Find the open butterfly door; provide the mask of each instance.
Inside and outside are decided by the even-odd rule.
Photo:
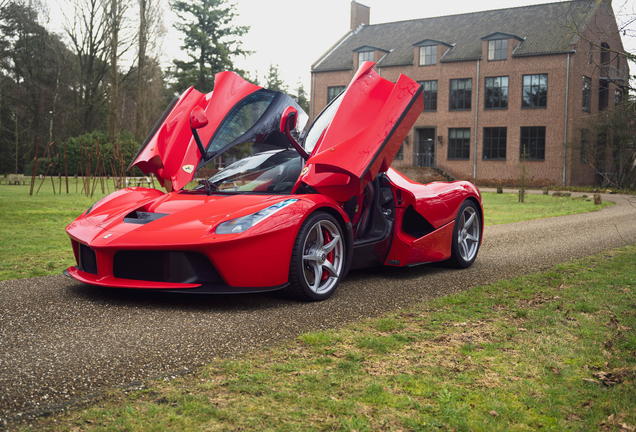
[[[405,75],[401,75],[395,84],[381,77],[373,70],[374,62],[364,62],[342,96],[336,111],[331,120],[325,128],[312,151],[297,183],[296,189],[303,183],[324,194],[331,196],[339,202],[344,202],[353,196],[361,194],[367,183],[373,180],[378,173],[387,171],[414,123],[423,110],[422,86]]]

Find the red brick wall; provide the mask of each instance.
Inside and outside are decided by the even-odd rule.
[[[601,63],[598,47],[593,54],[593,62],[588,63],[589,42],[583,41],[571,47],[575,52],[570,54],[570,60],[566,144],[566,89],[568,82],[568,54],[560,54],[513,58],[511,54],[519,41],[510,38],[508,45],[508,59],[497,61],[487,61],[487,41],[483,43],[482,60],[442,63],[440,59],[448,48],[443,45],[438,46],[438,61],[436,65],[419,66],[419,48],[414,48],[414,62],[413,66],[387,67],[376,67],[381,76],[395,82],[402,73],[417,81],[438,80],[437,112],[423,112],[417,120],[404,148],[403,161],[395,161],[393,165],[406,165],[412,160],[411,156],[417,149],[418,136],[417,129],[426,127],[436,128],[435,136],[442,136],[442,142],[435,145],[435,156],[438,163],[450,169],[457,178],[473,179],[476,171],[476,181],[519,181],[522,169],[520,158],[520,127],[533,126],[546,126],[545,161],[525,161],[526,177],[529,182],[559,185],[563,184],[564,147],[567,147],[566,185],[594,184],[595,179],[594,168],[580,162],[581,128],[590,128],[590,148],[594,142],[591,125],[598,114],[599,71],[595,64]],[[602,5],[593,21],[594,25],[586,30],[582,36],[600,45],[600,40],[606,40],[611,49],[623,50],[614,19],[608,6]],[[314,73],[312,85],[312,104],[315,117],[327,103],[327,87],[348,84],[355,73],[351,70]],[[548,74],[547,107],[525,109],[521,107],[523,74]],[[507,127],[506,161],[483,160],[483,131],[484,127]],[[509,82],[508,109],[484,109],[485,77],[507,76]],[[470,160],[447,160],[449,128],[471,128]],[[449,111],[450,79],[472,78],[472,92],[471,109],[466,111]],[[582,110],[582,89],[583,75],[592,78],[591,113]],[[614,107],[614,84],[609,85],[608,107]],[[599,34],[598,28],[608,29],[606,34]],[[352,53],[354,61],[357,66],[357,54]],[[477,140],[475,153],[475,133]]]
[[[595,124],[599,115],[599,82],[602,74],[599,68],[601,61],[600,42],[606,42],[610,48],[611,65],[616,65],[616,54],[624,51],[618,28],[611,8],[603,4],[591,22],[589,27],[582,33],[582,38],[573,47],[578,53],[572,57],[570,80],[570,91],[568,131],[568,161],[567,180],[568,184],[592,184],[595,180],[595,168],[591,157],[596,140],[596,133]],[[590,113],[582,110],[582,84],[584,76],[592,79]],[[581,129],[589,130],[590,147],[588,152],[590,163],[581,162]],[[612,109],[614,105],[614,91],[621,88],[614,83],[610,83],[608,94],[608,109]],[[621,67],[626,64],[625,58],[621,58]],[[590,52],[590,41],[594,45]]]

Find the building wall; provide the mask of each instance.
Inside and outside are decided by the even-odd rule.
[[[381,76],[395,82],[402,73],[417,81],[438,80],[437,112],[424,111],[418,118],[403,147],[403,159],[394,161],[394,167],[411,165],[418,150],[419,128],[435,128],[435,157],[438,164],[448,169],[458,178],[497,183],[517,183],[525,166],[526,180],[536,185],[561,185],[564,181],[564,149],[566,153],[566,170],[565,183],[569,185],[594,184],[596,171],[590,164],[581,162],[581,129],[589,129],[590,154],[594,143],[593,124],[598,115],[600,50],[596,47],[589,58],[589,39],[599,46],[602,39],[619,52],[623,49],[610,6],[601,7],[592,21],[594,25],[584,31],[582,40],[572,46],[573,53],[512,58],[513,51],[519,42],[513,38],[509,39],[507,60],[488,61],[488,43],[484,40],[481,60],[442,63],[441,59],[448,48],[442,44],[437,47],[437,65],[419,66],[419,48],[414,48],[414,64],[394,67],[375,66]],[[354,70],[341,71],[314,73],[312,85],[314,117],[327,105],[327,87],[348,85],[354,74]],[[545,161],[522,161],[520,156],[521,126],[544,126],[546,130]],[[521,108],[523,75],[548,74],[547,108]],[[483,160],[483,131],[485,127],[507,127],[506,160]],[[485,77],[508,76],[508,109],[485,109]],[[449,111],[450,79],[472,78],[471,110]],[[449,128],[470,128],[470,156],[468,160],[448,160]],[[591,77],[592,81],[590,113],[582,110],[583,76]],[[608,108],[614,108],[614,90],[618,88],[615,84],[609,84]],[[598,34],[598,28],[607,29],[607,34]],[[568,106],[566,131],[566,87]],[[352,53],[356,66],[358,54]]]
[[[510,52],[513,48],[509,43],[509,55],[506,60],[492,61],[485,60],[442,63],[431,66],[416,65],[398,68],[381,68],[381,75],[394,82],[401,72],[418,81],[438,80],[438,100],[436,112],[425,111],[418,118],[410,135],[408,147],[403,150],[405,155],[417,151],[417,129],[424,127],[437,127],[436,135],[443,138],[435,146],[435,157],[438,163],[451,170],[456,177],[470,179],[476,178],[482,180],[517,180],[521,177],[520,143],[521,126],[546,126],[546,152],[544,161],[525,161],[527,179],[543,183],[560,184],[562,179],[565,120],[565,95],[567,63],[567,55],[512,58]],[[521,108],[523,75],[548,74],[547,108]],[[483,160],[483,131],[484,127],[507,127],[506,160]],[[508,76],[508,109],[485,109],[485,77]],[[471,110],[463,111],[449,111],[450,79],[472,78]],[[470,128],[471,143],[469,160],[448,160],[449,128]],[[475,133],[477,149],[475,153]]]
[[[589,144],[588,155],[591,156],[597,143],[596,136],[596,123],[599,116],[599,83],[603,74],[600,68],[601,62],[601,53],[600,46],[601,42],[606,42],[610,48],[611,65],[615,66],[617,53],[625,52],[611,7],[603,4],[587,28],[583,31],[581,39],[573,46],[577,53],[573,58],[571,63],[569,112],[568,131],[568,153],[567,184],[593,184],[596,179],[595,163],[590,156],[587,162],[581,161],[581,129],[589,130]],[[583,77],[591,78],[591,109],[588,113],[582,109],[583,92],[582,91]],[[615,105],[614,98],[615,90],[622,90],[619,85],[621,81],[609,82],[608,110],[614,109]],[[625,59],[621,57],[621,69],[628,64]],[[628,77],[629,71],[628,66],[626,70]],[[593,45],[590,49],[590,41]]]

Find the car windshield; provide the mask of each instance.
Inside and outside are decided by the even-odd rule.
[[[301,167],[301,158],[295,150],[283,149],[258,152],[250,154],[253,151],[257,151],[258,147],[254,145],[243,145],[241,151],[246,152],[250,155],[235,162],[208,179],[213,185],[213,189],[219,192],[244,193],[290,194],[300,173]],[[206,185],[199,185],[194,190],[204,190]]]

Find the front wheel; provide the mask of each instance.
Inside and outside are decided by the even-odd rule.
[[[299,300],[312,301],[324,300],[331,296],[342,279],[346,260],[345,253],[344,237],[340,226],[333,216],[322,212],[316,212],[308,217],[301,227],[295,241],[290,264],[289,279],[290,285],[288,291]]]
[[[470,200],[466,200],[461,206],[456,217],[451,248],[451,256],[449,264],[457,268],[467,268],[471,266],[476,258],[479,249],[481,237],[481,225],[480,214],[476,204]]]

